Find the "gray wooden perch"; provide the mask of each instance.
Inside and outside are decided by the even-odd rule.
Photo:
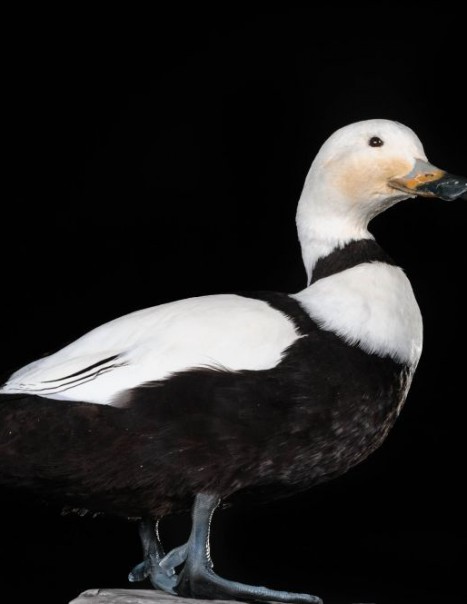
[[[158,590],[120,589],[97,589],[88,589],[82,593],[68,604],[193,604],[193,599],[170,595]],[[213,600],[196,600],[200,604],[239,604],[239,601]],[[376,604],[374,603],[357,603],[360,604]]]
[[[193,599],[174,596],[158,590],[124,589],[117,589],[95,588],[86,590],[73,599],[69,604],[193,604]],[[214,604],[217,602],[220,604],[228,604],[229,601],[222,600],[209,600],[209,604]]]

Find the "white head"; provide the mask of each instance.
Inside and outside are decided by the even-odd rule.
[[[371,219],[389,207],[406,198],[418,195],[441,196],[439,186],[436,192],[432,185],[448,179],[446,173],[429,164],[421,142],[411,129],[399,123],[382,119],[374,119],[351,124],[338,130],[324,143],[310,168],[298,206],[297,225],[305,265],[309,280],[316,261],[337,247],[355,239],[372,237],[367,228]],[[458,194],[444,197],[451,199],[460,195],[462,190]]]

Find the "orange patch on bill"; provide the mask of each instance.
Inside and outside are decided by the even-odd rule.
[[[428,182],[432,182],[440,179],[444,176],[445,172],[442,170],[436,169],[426,173],[419,173],[410,178],[406,179],[397,179],[407,188],[415,191],[419,186]]]

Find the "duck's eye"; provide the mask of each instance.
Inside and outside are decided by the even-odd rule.
[[[383,140],[376,136],[374,136],[370,138],[368,142],[369,146],[374,147],[380,147],[384,145],[384,144]]]

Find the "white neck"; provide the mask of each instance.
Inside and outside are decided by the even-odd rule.
[[[296,219],[298,234],[301,246],[303,260],[307,274],[309,285],[314,267],[319,259],[331,253],[334,249],[342,247],[347,243],[353,240],[364,239],[374,239],[367,228],[369,217],[359,211],[358,205],[343,204],[338,192],[329,187],[322,179],[314,180],[314,166],[312,166],[299,201]]]

